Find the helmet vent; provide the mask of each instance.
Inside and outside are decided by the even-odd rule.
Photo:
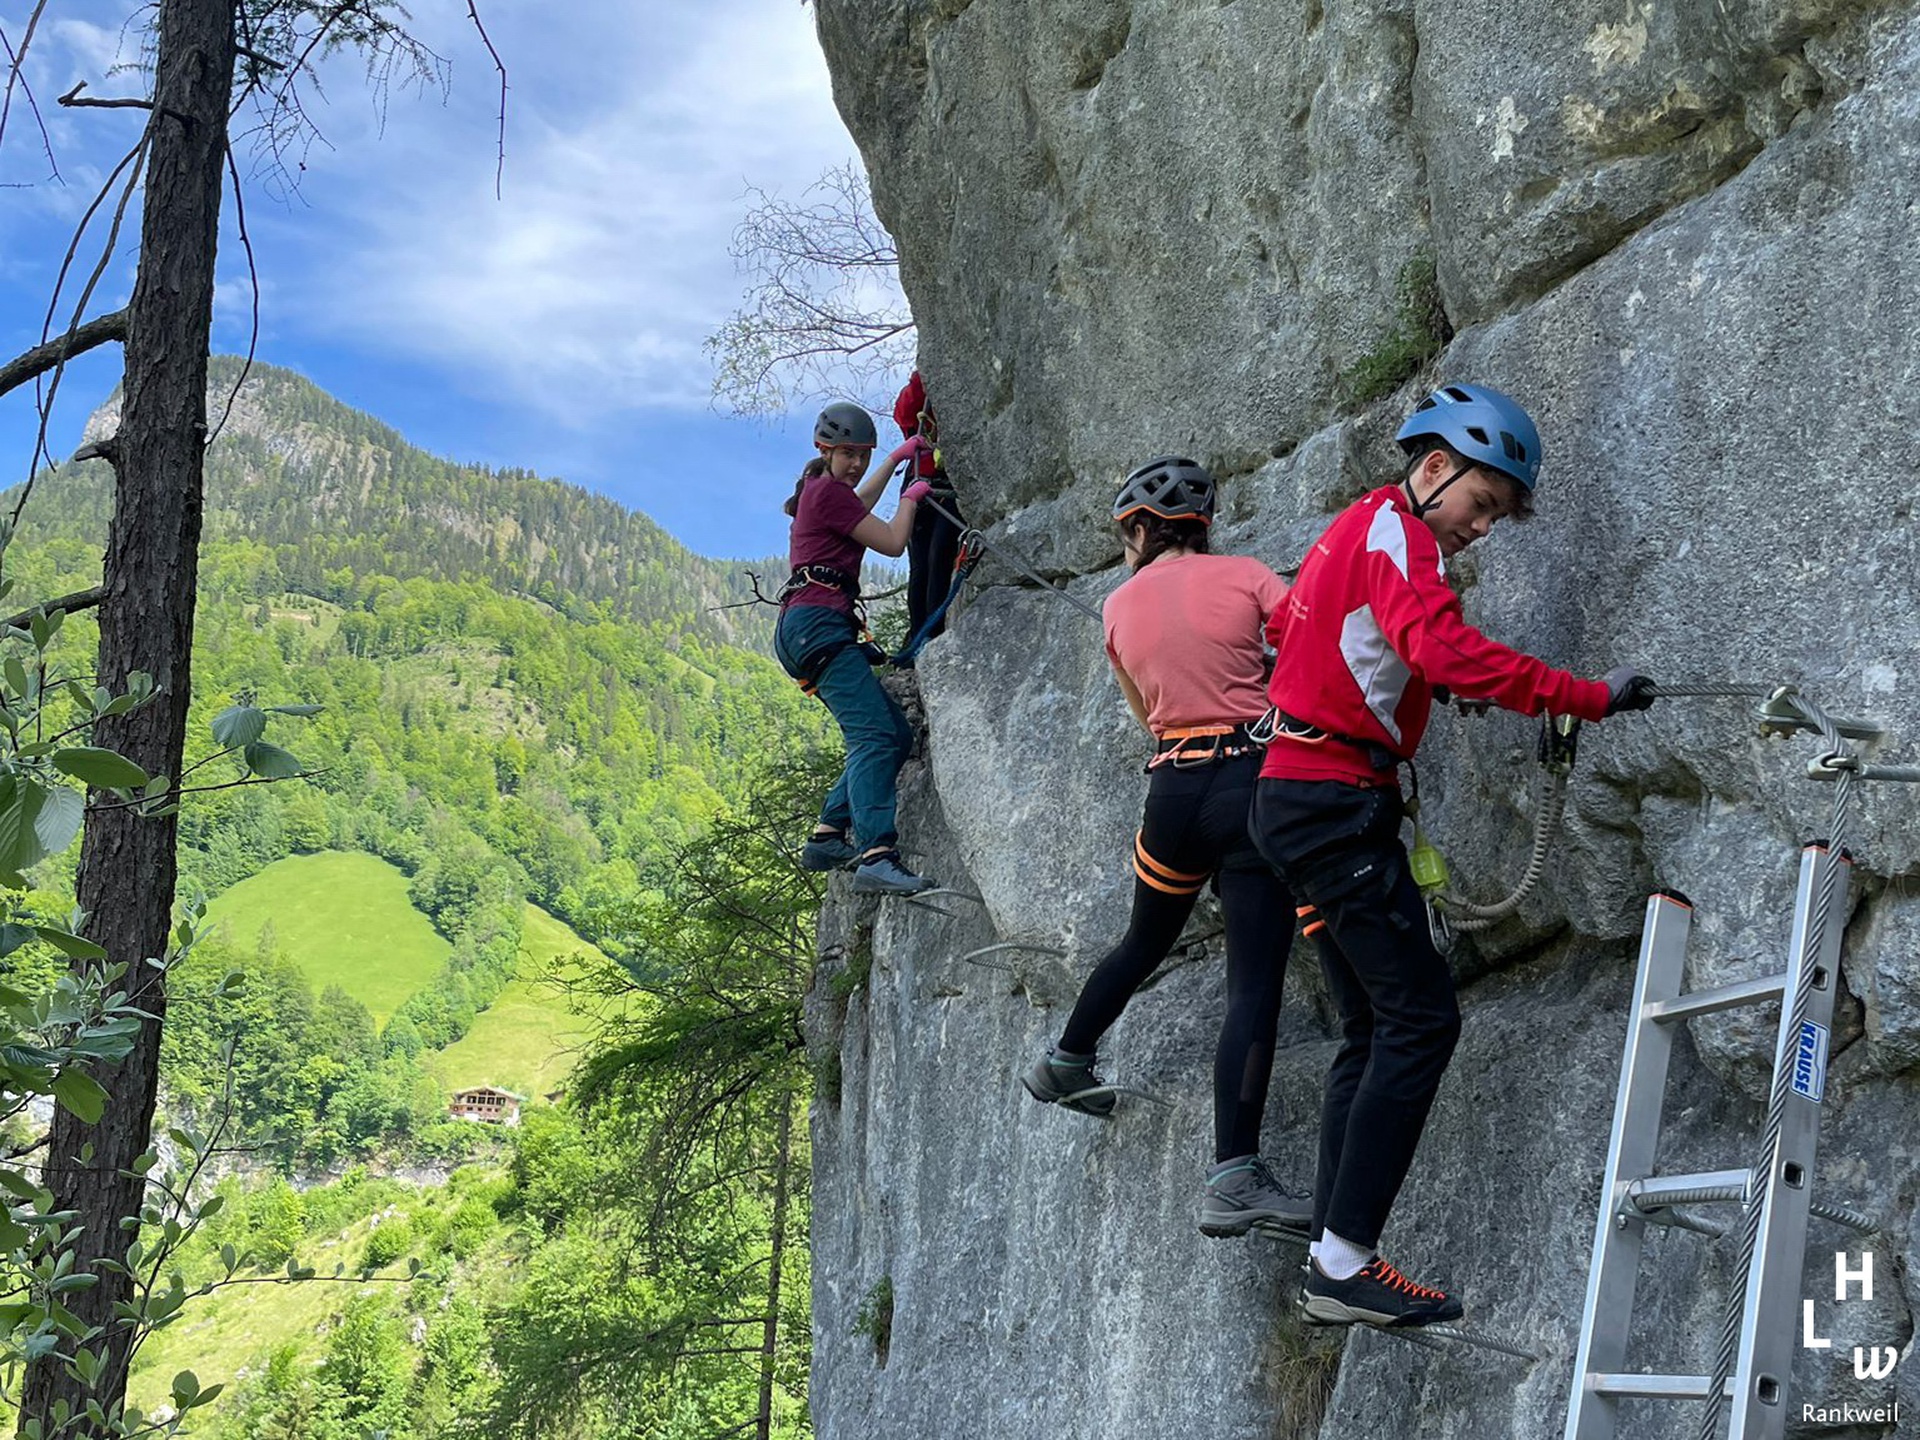
[[[1490,445],[1490,441],[1487,432],[1479,426],[1468,426],[1465,433],[1482,446]]]
[[[1527,453],[1525,445],[1508,432],[1501,430],[1500,437],[1503,449],[1509,458],[1524,464],[1527,459]]]
[[[1458,387],[1445,387],[1444,393],[1451,399],[1458,403],[1471,403],[1474,397]],[[1428,403],[1432,403],[1431,396]]]

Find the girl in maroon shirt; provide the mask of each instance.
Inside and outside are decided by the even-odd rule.
[[[894,558],[904,553],[920,497],[930,488],[923,480],[907,485],[891,522],[870,513],[895,468],[928,448],[926,440],[914,436],[868,472],[877,436],[871,416],[858,404],[838,402],[821,411],[814,433],[819,456],[807,465],[785,510],[793,519],[790,543],[791,577],[782,592],[773,650],[787,672],[826,704],[840,726],[847,746],[846,766],[825,799],[815,829],[801,850],[802,867],[817,871],[852,867],[857,893],[913,894],[933,883],[906,870],[897,851],[895,781],[914,740],[908,720],[874,675],[863,644],[858,604],[860,568],[868,548]]]

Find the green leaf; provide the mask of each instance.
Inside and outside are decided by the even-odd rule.
[[[265,707],[272,713],[304,718],[320,714],[324,708],[321,704],[293,704]]]
[[[223,748],[248,747],[260,740],[266,728],[267,718],[263,711],[250,705],[233,705],[219,713],[212,722],[212,731],[215,741]]]
[[[33,842],[29,840],[31,820],[28,808],[29,784],[16,774],[0,775],[0,869],[17,871],[32,863],[34,858],[22,858],[33,847]]]
[[[0,957],[10,955],[35,938],[35,933],[32,928],[9,922],[0,923]]]
[[[4,663],[4,675],[7,686],[19,697],[26,698],[29,690],[29,677],[25,666],[17,656],[9,656]]]
[[[51,1083],[52,1094],[61,1105],[84,1122],[95,1123],[101,1118],[108,1095],[104,1088],[90,1076],[81,1071],[69,1069],[60,1072]]]
[[[33,926],[33,930],[41,938],[54,946],[71,958],[82,959],[106,959],[108,954],[104,948],[90,940],[50,926]]]
[[[187,1408],[200,1393],[200,1386],[196,1375],[190,1370],[183,1370],[174,1377],[171,1387],[171,1393],[177,1408]]]
[[[103,788],[135,789],[145,786],[149,777],[141,767],[113,751],[95,747],[69,747],[55,752],[51,760],[56,769],[91,786]]]
[[[244,752],[244,759],[248,769],[254,775],[270,780],[291,779],[303,773],[301,762],[288,752],[263,741],[246,745]]]
[[[65,785],[47,786],[43,791],[43,803],[33,822],[34,832],[40,847],[45,855],[57,855],[66,851],[80,831],[84,815],[84,795]]]

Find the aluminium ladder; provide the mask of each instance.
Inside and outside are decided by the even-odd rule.
[[[1729,1440],[1778,1440],[1783,1434],[1809,1214],[1862,1223],[1836,1207],[1814,1206],[1811,1189],[1851,861],[1817,842],[1803,848],[1788,961],[1782,973],[1682,995],[1683,960],[1692,918],[1691,903],[1675,892],[1655,893],[1649,900],[1598,1215],[1564,1440],[1614,1440],[1622,1399],[1706,1402],[1713,1380],[1708,1376],[1625,1372],[1640,1254],[1648,1223],[1718,1232],[1673,1207],[1722,1199],[1763,1207],[1744,1300],[1736,1364],[1722,1394],[1730,1403]],[[1778,1143],[1766,1174],[1746,1169],[1667,1175],[1653,1174],[1674,1026],[1686,1018],[1777,1001],[1781,1007],[1774,1066],[1792,1069]],[[1820,936],[1819,955],[1807,955],[1823,881],[1833,866],[1836,904]],[[1795,993],[1807,965],[1812,967],[1803,1024],[1793,1025]]]

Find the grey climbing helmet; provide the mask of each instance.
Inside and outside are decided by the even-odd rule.
[[[872,417],[864,407],[856,403],[843,401],[829,404],[820,413],[816,421],[814,437],[817,444],[824,447],[844,446],[874,448],[877,444],[877,431]]]
[[[1424,398],[1398,430],[1396,439],[1407,453],[1415,452],[1422,440],[1439,439],[1468,461],[1509,476],[1531,494],[1537,483],[1542,457],[1542,444],[1535,423],[1518,403],[1497,390],[1477,385],[1446,385]]]
[[[1146,462],[1128,475],[1112,507],[1113,520],[1121,522],[1142,510],[1168,520],[1196,520],[1209,525],[1215,510],[1216,484],[1211,474],[1194,460],[1177,456],[1160,456]]]

